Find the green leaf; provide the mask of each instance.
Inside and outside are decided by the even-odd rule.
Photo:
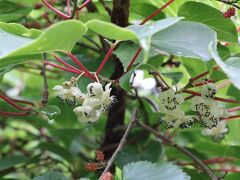
[[[125,42],[120,45],[117,49],[117,50],[114,51],[114,54],[119,58],[123,65],[124,69],[124,71],[126,71],[128,66],[130,62],[133,58],[137,51],[139,47],[135,43],[131,42],[127,41],[129,42]],[[134,63],[134,64],[138,64],[142,62],[143,58],[143,54],[141,51],[140,53]]]
[[[228,59],[224,62],[219,56],[215,46],[213,45],[215,44],[210,44],[209,49],[212,56],[216,62],[229,78],[232,81],[233,85],[239,89],[240,89],[240,58],[238,57],[232,57]]]
[[[132,162],[143,161],[157,162],[159,159],[162,151],[162,147],[161,143],[157,141],[152,140],[147,143],[146,142],[143,148],[140,148],[135,145],[136,146],[129,145],[125,146],[123,150],[120,152],[116,158],[116,165],[120,167],[121,168],[125,165]]]
[[[180,81],[183,77],[183,73],[181,72],[170,72],[166,73],[162,73],[162,75],[173,80],[173,84],[177,84],[179,81],[180,83]]]
[[[150,47],[151,40],[153,35],[175,24],[181,20],[183,18],[165,18],[167,19],[160,20],[149,24],[143,25],[132,25],[127,27],[127,28],[136,33],[137,36],[141,46],[143,49],[145,53],[144,54],[144,60],[148,60],[147,59],[149,55]]]
[[[18,62],[16,63],[23,62],[30,59],[22,58],[22,56],[32,55],[36,55],[40,54],[44,52],[57,51],[71,51],[77,41],[84,35],[87,30],[84,24],[79,21],[75,20],[68,20],[53,25],[45,31],[36,39],[31,39],[11,34],[1,31],[0,42],[0,47],[5,46],[5,49],[1,52],[0,57],[0,66],[6,63],[3,61],[7,61],[11,58],[14,58],[11,63]]]
[[[42,150],[48,151],[60,156],[61,157],[68,161],[68,162],[72,162],[73,160],[71,155],[69,151],[63,147],[59,145],[52,143],[43,143],[39,144],[38,148]]]
[[[213,29],[217,32],[218,39],[229,42],[237,43],[238,41],[237,29],[233,22],[229,19],[224,18],[223,13],[217,9],[203,3],[197,2],[187,2],[182,5],[178,11],[178,16],[184,16],[186,20],[191,21],[199,22],[207,25]]]
[[[86,24],[87,27],[94,32],[101,35],[102,36],[110,39],[119,40],[123,40],[121,41],[128,40],[132,40],[137,39],[136,35],[135,33],[131,31],[126,28],[123,28],[116,25],[115,24],[103,21],[94,19],[95,20],[88,21]]]
[[[15,166],[22,163],[26,162],[29,159],[25,156],[17,155],[13,155],[13,156],[2,158],[0,161],[0,171],[2,171]]]
[[[0,1],[0,21],[5,22],[15,21],[29,14],[31,10],[31,8],[21,6],[21,5],[8,1],[4,0],[5,1]]]
[[[182,21],[184,22],[179,22],[176,24],[170,27],[155,34],[152,38],[151,45],[156,48],[160,51],[166,52],[172,54],[176,56],[180,56],[196,58],[200,59],[204,61],[207,61],[211,59],[211,56],[208,51],[208,47],[211,41],[212,42],[216,45],[216,34],[212,29],[205,25],[198,23],[186,21]]]
[[[33,178],[33,180],[68,180],[61,172],[53,171],[52,172],[48,172],[43,174],[43,175]]]
[[[28,29],[22,25],[15,23],[10,23],[0,22],[0,29],[1,29],[9,33],[17,35],[26,37],[33,38],[33,39],[39,37],[37,36],[41,35],[42,31],[37,29]],[[4,35],[6,34],[1,34]]]
[[[125,90],[131,93],[130,78],[131,80],[132,75],[135,70],[135,69],[136,68],[132,69],[122,76],[119,81],[120,86]]]
[[[137,20],[141,19],[142,20],[146,18],[150,14],[158,9],[157,7],[153,6],[153,5],[146,2],[141,2],[143,1],[137,2],[131,1],[130,8],[130,21],[132,20],[136,20],[137,18]],[[162,13],[160,13],[153,18],[152,20],[157,20],[165,18],[165,14],[161,12]]]
[[[152,163],[145,161],[138,161],[140,162],[133,163],[127,164],[129,165],[124,166],[123,173],[123,180],[147,180],[145,179],[152,180],[158,180],[162,179],[167,180],[183,180],[190,179],[190,177],[185,173],[177,166],[170,163],[164,163],[160,164]]]

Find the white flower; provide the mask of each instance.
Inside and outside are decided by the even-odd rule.
[[[80,106],[76,108],[75,107],[74,111],[76,114],[78,118],[78,122],[79,121],[83,123],[91,122],[95,122],[99,119],[100,115],[100,111],[95,110],[95,109],[90,106]]]
[[[53,91],[54,89],[57,93],[57,97],[59,97],[61,102],[62,103],[66,102],[70,105],[72,106],[76,104],[76,100],[80,103],[82,102],[85,96],[81,91],[80,89],[76,87],[72,87],[72,86],[71,82],[67,81],[62,84],[64,85],[57,85],[53,87]]]
[[[111,82],[109,83],[105,86],[105,91],[104,91],[102,96],[101,98],[102,110],[104,111],[108,109],[110,106],[111,108],[112,103],[114,103],[116,101],[115,96],[110,96],[110,95],[112,88],[110,88],[111,84]]]
[[[184,128],[188,128],[193,126],[194,122],[193,118],[190,116],[185,116],[185,114],[182,110],[178,109],[176,109],[171,112],[166,113],[164,117],[163,117],[161,121],[166,127],[167,128],[174,128],[178,127],[183,129]]]
[[[211,99],[207,99],[202,97],[194,97],[193,99],[192,97],[191,109],[194,111],[198,112],[198,113],[200,117],[201,124],[209,128],[216,127],[219,121],[221,116],[223,116],[224,112],[224,109],[218,107],[216,102],[215,101]]]
[[[101,103],[100,99],[89,97],[87,96],[84,100],[83,104],[81,105],[84,106],[89,106],[96,110],[100,110],[102,106]]]
[[[89,96],[91,97],[100,98],[103,94],[104,90],[103,92],[103,88],[101,84],[97,82],[93,82],[95,83],[90,83],[87,87],[87,91]]]
[[[164,112],[165,113],[170,111],[170,112],[178,108],[180,104],[182,104],[184,102],[184,98],[179,94],[175,94],[174,90],[173,89],[169,89],[169,90],[163,92],[159,95],[160,105],[160,110]]]
[[[228,132],[228,128],[225,126],[227,125],[226,121],[222,121],[224,120],[220,121],[216,127],[214,127],[211,129],[205,128],[207,129],[203,129],[201,133],[206,136],[213,136],[215,140],[220,140],[224,138],[224,134]]]
[[[203,86],[202,85],[201,92],[201,96],[205,98],[214,98],[216,94],[217,90],[214,84],[213,83],[209,83],[207,84]]]

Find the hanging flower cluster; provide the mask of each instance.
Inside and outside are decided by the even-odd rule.
[[[214,99],[214,98],[216,94],[216,89],[214,85],[215,84],[210,83],[205,85],[204,85],[201,90],[201,96],[197,97],[194,97],[192,100],[191,108],[192,110],[197,112],[199,116],[200,123],[205,127],[209,128],[210,129],[217,126],[220,120],[220,118],[224,116],[224,112],[225,112],[224,108],[218,106],[217,102]]]
[[[192,127],[194,122],[192,117],[190,116],[185,116],[185,114],[180,108],[180,103],[181,105],[184,101],[184,99],[180,94],[176,94],[173,89],[170,89],[166,91],[161,93],[159,96],[160,106],[160,111],[164,113],[166,115],[162,118],[161,122],[168,128],[172,128],[176,127],[185,128]]]
[[[194,124],[194,119],[196,119],[200,122],[202,126],[206,128],[201,132],[205,135],[212,136],[216,139],[223,139],[224,135],[228,130],[226,126],[226,122],[220,120],[228,116],[225,109],[221,107],[219,107],[217,103],[214,99],[217,91],[215,85],[212,83],[208,83],[203,85],[200,91],[201,96],[196,96],[192,98],[190,109],[193,111],[197,112],[198,116],[193,116],[185,115],[184,111],[182,111],[180,105],[184,103],[184,99],[181,94],[177,93],[171,88],[166,91],[162,92],[159,96],[159,100],[160,112],[164,114],[160,122],[167,128],[191,128]]]
[[[111,83],[108,83],[104,89],[102,85],[98,82],[90,83],[87,87],[87,94],[83,94],[80,89],[74,86],[76,84],[76,80],[74,77],[71,81],[67,81],[62,84],[63,85],[58,85],[53,88],[57,93],[57,97],[60,99],[60,103],[62,104],[66,102],[68,105],[73,106],[78,106],[73,110],[77,116],[79,121],[83,123],[92,122],[96,122],[99,118],[102,112],[107,110],[112,104],[115,100],[115,97],[110,95],[111,91]]]

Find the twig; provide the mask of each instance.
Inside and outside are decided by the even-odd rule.
[[[209,177],[214,180],[218,180],[218,177],[213,173],[211,169],[207,166],[197,157],[189,151],[183,147],[173,142],[164,136],[159,133],[159,132],[152,128],[139,121],[137,121],[138,125],[140,126],[147,131],[153,133],[155,137],[163,141],[168,145],[177,149],[186,155],[194,161],[204,172],[208,174]]]
[[[110,159],[109,159],[106,167],[100,177],[99,180],[101,180],[101,179],[105,173],[107,173],[112,165],[117,155],[121,150],[126,142],[128,135],[130,132],[130,131],[134,124],[138,119],[137,113],[136,109],[134,110],[133,110],[132,114],[132,118],[128,125],[128,126],[119,144],[117,148]]]
[[[215,1],[221,2],[226,4],[231,5],[238,9],[240,9],[240,6],[236,5],[235,3],[239,2],[238,1],[234,1],[224,0],[217,0]]]
[[[42,105],[43,107],[47,104],[48,100],[48,94],[49,96],[48,87],[48,82],[46,72],[46,65],[44,62],[42,66],[41,74],[43,77],[43,84],[44,82],[43,87],[43,92],[42,101]],[[47,61],[46,55],[47,57],[46,53],[43,53],[43,60],[46,61]]]
[[[78,1],[76,0],[74,0],[73,10],[71,14],[70,19],[74,19],[75,16],[77,11],[78,11],[78,6],[77,5]]]
[[[157,79],[158,84],[161,86],[162,90],[169,89],[170,87],[167,83],[163,78],[161,74],[159,72],[153,71],[149,71],[149,74],[153,75],[155,78],[156,81]],[[158,76],[159,78],[159,79],[157,78]],[[160,81],[158,80],[160,79]]]

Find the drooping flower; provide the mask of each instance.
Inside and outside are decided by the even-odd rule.
[[[87,90],[88,94],[90,97],[99,98],[102,96],[104,91],[103,90],[102,84],[101,84],[97,82],[93,82],[95,83],[91,83],[87,86]]]
[[[160,105],[160,110],[164,113],[170,112],[177,109],[178,108],[180,107],[178,106],[184,102],[184,98],[179,94],[176,94],[173,89],[168,89],[168,90],[163,92],[159,95]]]
[[[216,127],[214,127],[211,129],[205,128],[207,129],[203,129],[201,133],[206,136],[211,136],[215,139],[214,140],[218,141],[223,139],[225,134],[228,132],[228,128],[226,127],[227,125],[226,121],[222,121],[224,120],[220,121]]]
[[[224,112],[224,109],[218,107],[216,102],[215,101],[211,99],[207,99],[202,97],[194,97],[193,99],[192,97],[191,109],[194,111],[198,112],[200,119],[201,124],[205,127],[211,128],[216,127],[219,121],[221,116],[223,116]]]
[[[80,106],[78,107],[77,107],[73,110],[77,116],[78,117],[78,121],[84,123],[92,122],[96,122],[99,119],[100,115],[100,111],[98,111],[93,108],[89,106]]]
[[[111,83],[108,83],[105,87],[105,91],[104,91],[102,96],[101,99],[102,110],[105,111],[110,108],[112,104],[116,101],[115,96],[111,96],[110,94],[112,89],[111,87],[110,89]]]
[[[170,112],[165,113],[165,116],[161,119],[161,123],[167,128],[176,128],[178,127],[182,129],[185,128],[189,128],[193,126],[194,122],[193,118],[190,116],[186,116],[184,112],[180,109],[179,108],[174,110],[170,113]]]
[[[205,98],[214,98],[216,94],[217,90],[214,84],[213,83],[209,83],[207,84],[203,86],[202,85],[201,92],[201,96]]]
[[[61,103],[67,102],[66,103],[72,106],[76,105],[76,101],[81,102],[84,98],[85,95],[83,94],[79,88],[75,87],[73,87],[71,82],[70,81],[66,81],[61,85],[57,85],[53,87],[53,91],[54,90],[57,92],[57,96],[60,100]]]

